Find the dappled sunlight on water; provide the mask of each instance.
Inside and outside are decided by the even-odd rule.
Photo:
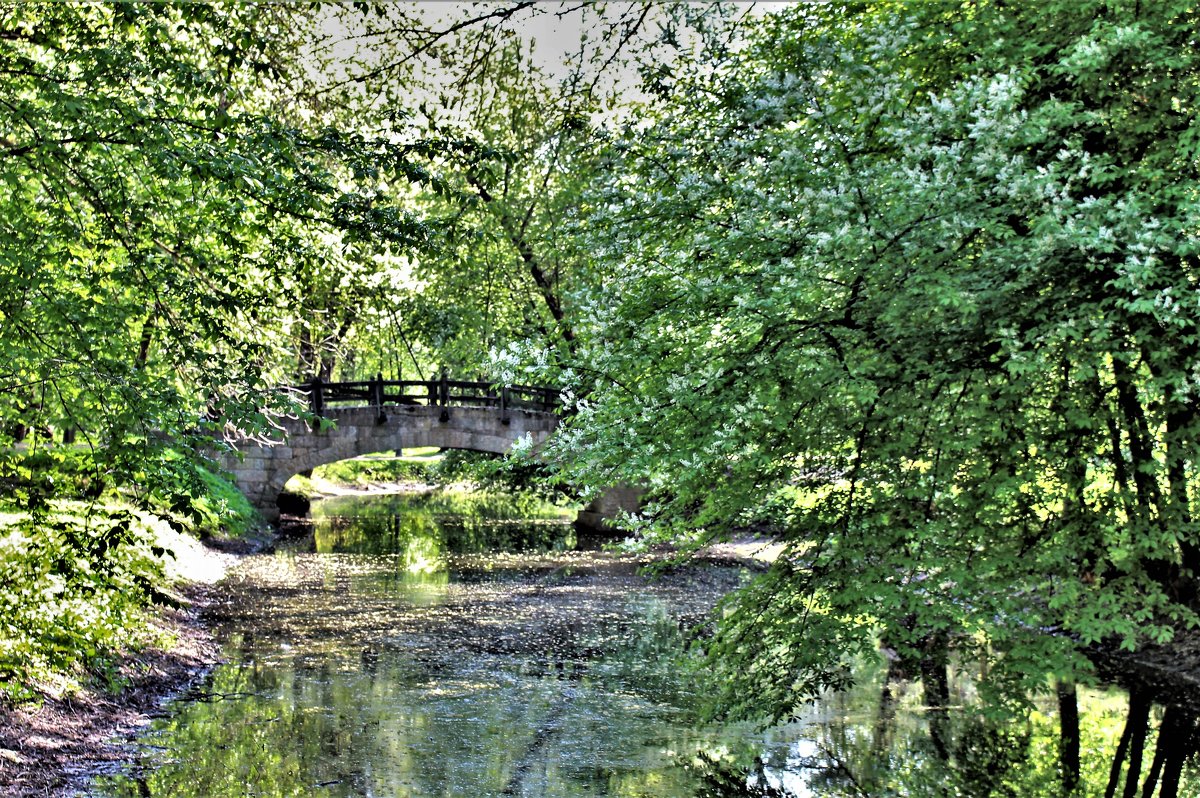
[[[864,663],[855,689],[801,709],[798,722],[761,731],[748,724],[716,725],[700,721],[706,683],[687,647],[717,600],[749,576],[731,563],[700,563],[647,579],[641,569],[656,558],[575,549],[572,528],[553,507],[504,507],[502,501],[423,496],[413,500],[341,499],[318,507],[312,535],[276,553],[245,558],[211,616],[229,661],[142,737],[140,764],[127,776],[97,778],[91,794],[102,796],[607,796],[829,796],[887,794],[926,795],[1056,795],[1054,725],[1043,712],[1016,729],[963,712],[943,717],[950,749],[932,744],[929,715],[919,708],[920,687],[886,679],[880,663]],[[1120,709],[1092,714],[1087,740],[1103,747],[1119,732]],[[956,702],[970,700],[970,669],[958,674]]]
[[[110,795],[293,795],[319,789],[323,795],[692,795],[697,781],[685,763],[698,750],[747,750],[746,729],[708,728],[696,721],[690,680],[682,669],[687,630],[742,578],[737,568],[713,566],[648,582],[639,569],[651,558],[573,551],[573,530],[559,512],[532,513],[533,523],[507,519],[493,501],[472,517],[452,516],[442,503],[423,500],[398,516],[394,507],[349,519],[320,507],[308,551],[296,550],[247,558],[226,583],[227,590],[214,615],[229,662],[149,734],[143,771],[128,778],[99,780],[97,792]],[[497,542],[504,551],[484,553]]]

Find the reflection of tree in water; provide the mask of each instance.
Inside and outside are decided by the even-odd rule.
[[[1038,710],[1028,716],[987,711],[977,703],[964,703],[961,681],[970,681],[968,673],[916,692],[905,668],[893,662],[879,668],[881,680],[860,673],[860,685],[849,692],[825,698],[822,705],[838,704],[844,721],[831,723],[818,712],[808,716],[806,740],[794,745],[786,761],[756,762],[749,767],[724,761],[704,762],[702,769],[713,796],[786,795],[784,774],[802,772],[801,794],[823,796],[868,796],[903,795],[915,798],[1065,796],[1116,798],[1177,798],[1200,795],[1200,774],[1194,764],[1200,741],[1195,703],[1178,700],[1155,707],[1151,690],[1133,689],[1119,714],[1103,707],[1117,700],[1115,693],[1083,693],[1071,684],[1056,684],[1057,713]],[[1112,722],[1124,718],[1119,737]],[[738,784],[750,786],[740,793]]]
[[[701,782],[695,798],[786,798],[790,794],[772,785],[766,775],[762,761],[756,757],[753,765],[746,767],[734,767],[729,760],[701,751],[689,767]]]
[[[538,552],[571,550],[575,544],[574,530],[559,508],[532,498],[451,491],[434,492],[388,497],[385,501],[339,500],[327,503],[314,518],[314,532],[317,551],[326,553],[401,554],[410,568],[434,570],[447,554],[483,553],[491,551]]]
[[[104,795],[242,796],[319,794],[346,797],[371,793],[419,796],[480,793],[537,796],[661,795],[681,798],[697,794],[697,778],[663,752],[694,750],[718,731],[695,732],[682,708],[637,681],[636,662],[622,662],[616,653],[625,641],[645,657],[662,657],[662,689],[667,693],[671,668],[685,640],[678,616],[699,617],[718,597],[679,578],[646,585],[635,566],[608,555],[572,553],[449,557],[453,573],[412,574],[398,591],[396,558],[333,554],[262,556],[249,561],[223,606],[231,664],[218,670],[204,692],[163,725],[164,759],[143,777],[100,784]],[[458,567],[466,561],[473,570],[466,580]]]
[[[450,786],[526,795],[647,795],[737,798],[788,796],[1062,796],[1077,771],[1075,798],[1166,798],[1197,794],[1197,779],[1183,763],[1194,738],[1195,716],[1137,701],[1097,723],[1094,693],[1060,684],[1057,706],[1018,720],[986,716],[971,708],[973,671],[953,662],[933,640],[921,661],[864,663],[855,671],[857,687],[801,712],[803,724],[772,730],[706,728],[695,711],[696,697],[712,694],[703,671],[686,671],[693,630],[720,591],[700,590],[706,578],[694,570],[645,585],[634,564],[596,553],[465,554],[495,544],[499,510],[472,527],[445,523],[445,504],[431,503],[395,516],[367,514],[366,529],[319,519],[318,545],[324,550],[357,553],[258,557],[228,601],[231,665],[215,674],[207,693],[170,724],[172,765],[112,788],[108,795],[242,796],[250,784],[261,794],[360,794],[441,795]],[[533,529],[561,534],[544,520]]]
[[[1175,798],[1181,795],[1193,795],[1200,787],[1200,780],[1191,778],[1187,792],[1180,791],[1184,781],[1184,768],[1189,760],[1194,762],[1200,742],[1196,704],[1177,704],[1178,696],[1161,710],[1152,757],[1147,770],[1145,759],[1152,733],[1153,693],[1140,685],[1131,690],[1126,723],[1117,746],[1104,796],[1110,798],[1118,794],[1126,798],[1139,795],[1149,798],[1157,793],[1160,798]],[[1116,791],[1123,781],[1124,786],[1121,792]]]

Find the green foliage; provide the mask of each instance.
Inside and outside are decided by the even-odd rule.
[[[114,483],[152,488],[179,478],[168,451],[211,447],[215,433],[262,435],[290,404],[273,389],[297,370],[280,356],[299,320],[328,320],[335,333],[346,321],[329,310],[332,295],[349,308],[370,289],[382,291],[374,259],[433,245],[431,229],[381,186],[419,186],[435,195],[446,188],[424,165],[438,151],[471,149],[466,142],[400,141],[360,128],[354,133],[277,112],[278,97],[304,82],[307,68],[298,55],[320,20],[300,6],[262,6],[250,3],[173,5],[28,3],[0,9],[0,146],[0,306],[0,447],[21,439],[40,441],[71,435],[92,451]],[[308,330],[318,347],[329,332]]]
[[[508,349],[533,340],[555,352],[571,349],[576,312],[567,293],[592,269],[593,253],[577,234],[579,221],[588,211],[583,191],[611,165],[605,155],[606,123],[637,101],[632,85],[639,65],[659,63],[678,47],[679,21],[667,5],[583,3],[570,8],[519,2],[507,6],[449,9],[444,34],[430,51],[442,59],[415,93],[420,98],[403,121],[431,139],[481,142],[480,146],[438,153],[431,161],[449,190],[415,196],[419,208],[444,223],[438,252],[405,262],[408,290],[390,287],[385,304],[366,314],[353,332],[354,367],[431,374],[442,368],[467,378],[486,377],[519,384]],[[404,6],[393,5],[345,23],[361,37],[356,57],[383,62],[362,70],[369,97],[392,97],[395,103],[355,108],[358,118],[396,117],[395,107],[412,103],[398,92],[399,74],[409,80],[407,59],[395,55],[414,45],[410,33],[417,29]],[[580,38],[558,64],[545,56],[528,34],[552,15],[579,28]],[[704,9],[709,17],[725,18],[733,12],[718,5]]]
[[[45,509],[53,498],[91,499],[98,498],[109,490],[108,480],[90,453],[83,450],[59,447],[28,450],[7,450],[0,453],[0,496],[17,508],[34,513]]]
[[[314,470],[314,477],[338,484],[351,485],[365,485],[375,483],[425,482],[430,480],[431,471],[437,467],[436,461],[430,458],[384,457],[367,456],[345,460],[321,466]]]
[[[696,541],[770,514],[790,544],[769,575],[737,599],[713,650],[731,677],[730,706],[786,718],[799,700],[843,679],[846,661],[881,639],[905,659],[916,662],[934,639],[992,662],[985,690],[1004,703],[1044,686],[1046,671],[1078,676],[1088,670],[1079,647],[1104,640],[1132,650],[1197,623],[1200,538],[1194,518],[1200,443],[1195,377],[1200,316],[1185,298],[1195,294],[1200,164],[1194,144],[1200,67],[1191,39],[1198,15],[1191,3],[903,4],[802,4],[765,20],[740,54],[721,49],[674,71],[669,100],[651,108],[608,147],[609,171],[585,193],[589,247],[611,262],[568,298],[575,315],[576,356],[561,369],[543,351],[524,361],[571,388],[575,410],[553,451],[570,478],[590,485],[641,484],[649,488],[646,510],[632,525],[648,538]],[[779,506],[788,489],[802,498]]]
[[[426,453],[419,450],[406,450],[403,456],[368,455],[327,464],[314,469],[313,478],[338,485],[351,486],[413,482],[446,486],[455,483],[467,483],[484,492],[508,493],[530,502],[548,502],[563,506],[571,504],[576,498],[546,465],[518,458],[509,458],[463,450],[431,450]],[[319,485],[295,476],[288,488],[310,494],[319,493]]]
[[[576,543],[569,513],[528,495],[480,492],[454,487],[416,493],[399,493],[369,498],[349,496],[324,500],[314,510],[314,534],[317,551],[383,554],[396,553],[408,573],[433,573],[447,570],[447,555],[506,551],[517,552],[570,550]]]
[[[463,450],[446,450],[432,473],[442,483],[457,482],[470,482],[486,492],[507,493],[533,500],[566,506],[576,501],[577,497],[555,474],[548,465],[520,457],[501,457]]]
[[[184,536],[245,535],[261,521],[242,494],[225,480],[171,452],[169,473],[156,480],[161,490],[141,497],[137,503],[153,508],[153,513],[134,508],[128,491],[108,487],[111,477],[99,460],[86,450],[60,447],[5,451],[0,458],[0,479],[5,487],[0,513],[0,693],[9,700],[20,700],[79,682],[86,674],[110,683],[109,662],[145,640],[147,605],[162,600],[176,572],[177,549]]]
[[[0,694],[10,700],[34,697],[36,686],[55,676],[76,675],[83,666],[103,669],[105,657],[128,647],[144,624],[142,611],[163,579],[162,557],[174,555],[160,546],[142,517],[127,508],[67,505],[52,511],[18,518],[0,527]]]
[[[191,463],[192,478],[186,488],[176,493],[171,509],[175,511],[187,530],[204,538],[220,535],[241,538],[251,533],[263,523],[257,510],[251,506],[247,498],[228,480],[199,465]]]

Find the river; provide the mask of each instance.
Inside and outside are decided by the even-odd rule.
[[[751,575],[748,566],[724,559],[703,561],[647,578],[642,569],[657,558],[580,549],[568,517],[557,508],[526,499],[440,491],[429,494],[339,498],[316,504],[312,532],[267,554],[248,557],[230,577],[211,619],[227,660],[206,682],[178,700],[138,739],[135,767],[95,778],[88,793],[97,796],[557,796],[827,796],[885,794],[1055,794],[1053,723],[1044,712],[1017,728],[998,726],[965,712],[954,716],[955,755],[948,760],[934,751],[916,686],[883,683],[881,663],[863,663],[856,689],[802,710],[795,722],[770,728],[703,721],[704,683],[688,647],[716,601]],[[1084,739],[1093,746],[1112,745],[1124,714],[1120,696],[1094,692],[1089,699]],[[969,703],[972,683],[966,671],[955,678],[956,702]],[[1108,760],[1098,754],[1086,777],[1098,784]]]

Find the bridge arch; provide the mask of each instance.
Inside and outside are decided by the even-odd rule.
[[[270,523],[279,520],[278,497],[287,481],[296,474],[318,466],[374,452],[427,446],[499,454],[507,453],[517,441],[527,437],[535,448],[545,442],[558,424],[557,414],[544,410],[505,408],[503,415],[494,407],[451,406],[405,404],[322,409],[321,419],[310,423],[300,419],[287,419],[282,425],[282,438],[277,442],[244,445],[235,453],[221,455],[221,466],[233,476],[235,484]]]

